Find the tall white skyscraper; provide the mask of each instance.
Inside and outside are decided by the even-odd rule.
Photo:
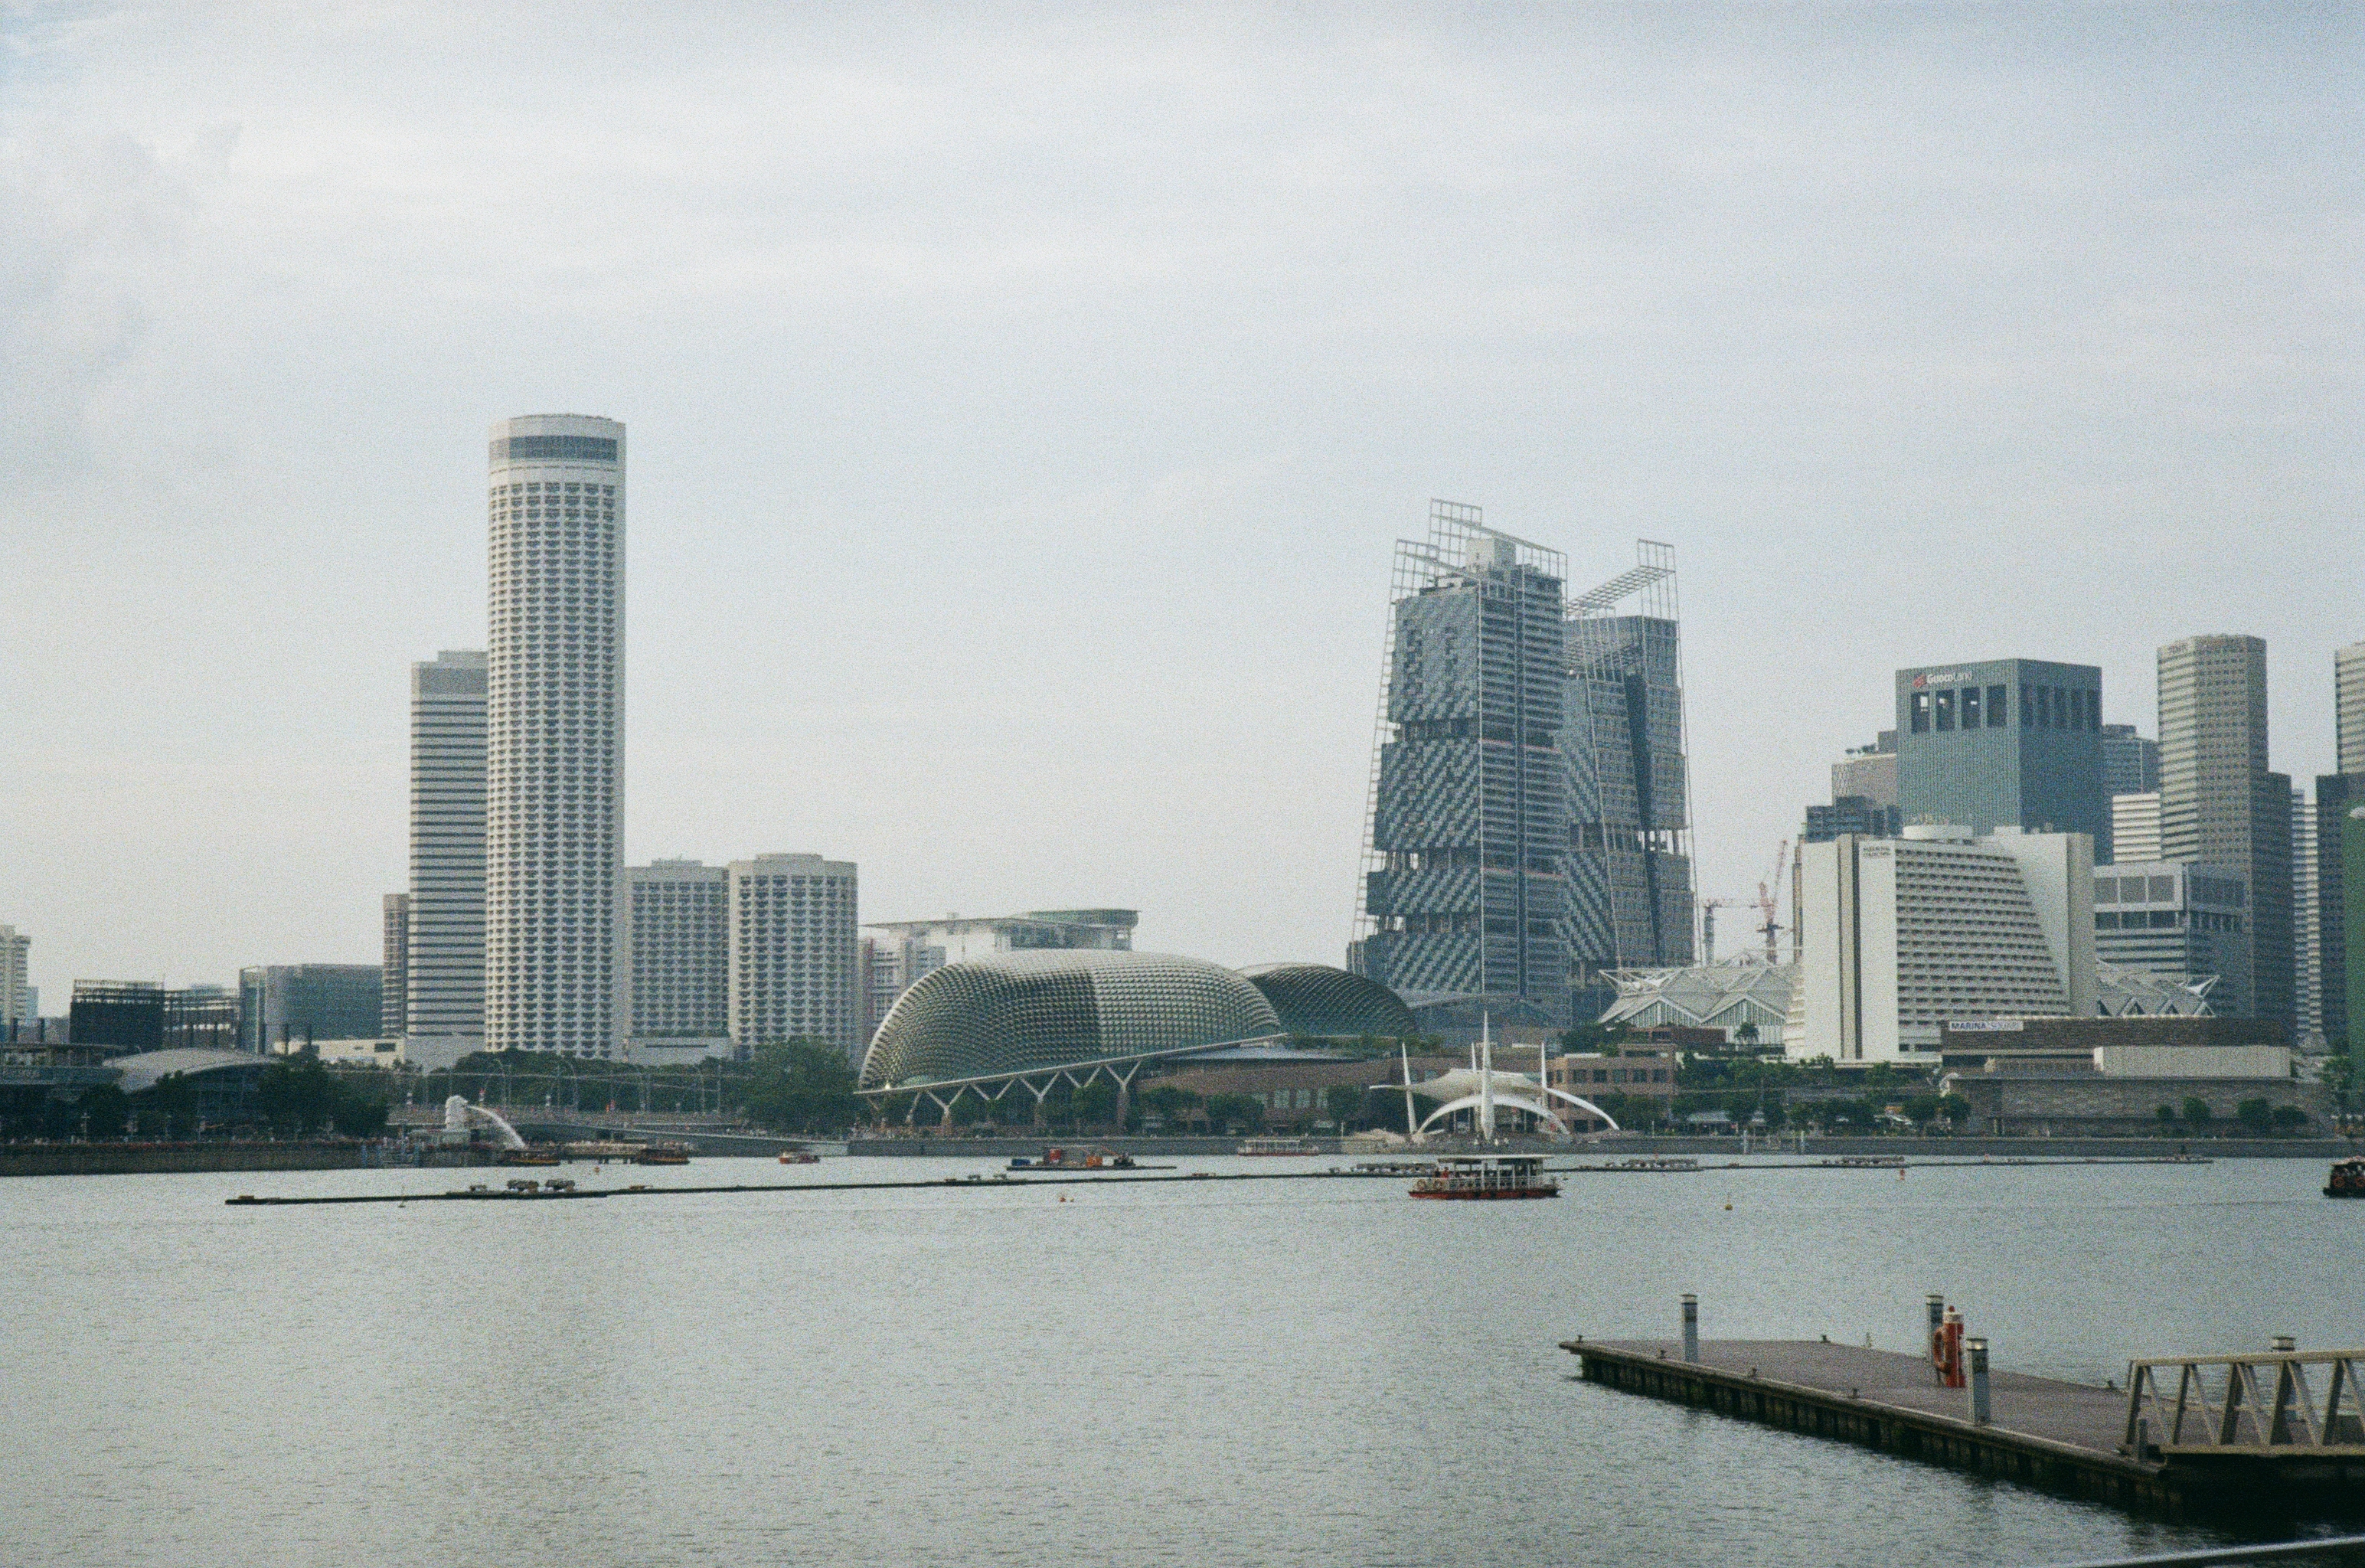
[[[486,927],[486,1047],[607,1057],[619,1050],[624,986],[619,917],[621,885],[625,426],[607,419],[547,414],[500,420],[490,429]]]
[[[729,865],[728,1032],[743,1058],[757,1045],[810,1037],[836,1045],[854,1059],[868,1042],[860,1038],[861,1017],[857,866],[809,855],[768,855]]]
[[[447,651],[412,666],[410,878],[405,945],[403,1026],[411,1060],[437,1066],[484,1047],[487,655],[479,651]]]

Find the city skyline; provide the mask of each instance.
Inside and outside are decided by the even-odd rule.
[[[48,1011],[89,975],[225,982],[245,963],[365,961],[378,952],[379,893],[404,886],[402,674],[436,649],[480,646],[485,542],[474,432],[515,409],[597,408],[633,423],[637,493],[625,859],[810,846],[862,865],[867,916],[1103,902],[1142,909],[1144,948],[1338,962],[1347,936],[1389,546],[1441,494],[1566,554],[1578,581],[1609,576],[1640,533],[1682,556],[1698,892],[1745,897],[1839,753],[1878,728],[1894,669],[2010,655],[2101,666],[2110,722],[2152,730],[2154,649],[2191,634],[2251,633],[2270,645],[2273,770],[2302,779],[2332,771],[2331,651],[2365,634],[2337,597],[2294,588],[2355,572],[2354,239],[2338,223],[2359,163],[2346,41],[2290,26],[2104,17],[2012,39],[1894,19],[1457,23],[1407,13],[1392,24],[1103,38],[1090,100],[979,89],[923,49],[821,24],[750,41],[708,17],[553,42],[577,93],[510,96],[393,28],[278,38],[230,17],[145,38],[31,24],[10,113],[27,131],[9,230],[29,286],[6,319],[32,402],[6,428],[0,510],[21,618],[5,666],[21,730],[0,872]],[[616,104],[703,184],[576,177]],[[1014,24],[998,58],[1029,82],[1069,81],[1076,38]],[[424,143],[387,105],[442,91],[486,106]],[[1154,179],[1112,182],[1075,115],[1124,128]],[[860,148],[777,105],[838,103]],[[744,68],[813,88],[755,98],[723,88]],[[1004,174],[945,185],[973,140]],[[894,90],[833,97],[831,72]]]

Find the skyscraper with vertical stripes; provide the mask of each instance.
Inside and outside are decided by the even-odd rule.
[[[487,655],[481,651],[458,649],[411,666],[410,887],[403,906],[401,1028],[412,1060],[443,1065],[483,1047],[485,980]]]
[[[544,1050],[605,1058],[621,1050],[625,972],[619,941],[622,879],[623,583],[625,426],[614,420],[571,415],[542,415],[501,420],[490,430],[488,513],[490,525],[486,851],[485,1033],[487,1048]]]
[[[2227,980],[2247,994],[2251,1014],[2297,1028],[2294,1002],[2292,838],[2291,780],[2268,769],[2267,646],[2261,639],[2244,635],[2206,635],[2180,639],[2158,650],[2158,680],[2161,857],[2166,861],[2200,862],[2237,869],[2248,884],[2247,975]]]

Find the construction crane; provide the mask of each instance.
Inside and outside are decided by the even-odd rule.
[[[1715,913],[1717,909],[1744,907],[1744,901],[1729,899],[1711,898],[1698,901],[1697,906],[1700,912],[1700,963],[1713,963],[1715,957]]]
[[[1769,878],[1759,882],[1756,904],[1762,922],[1760,929],[1764,938],[1766,960],[1770,964],[1778,961],[1777,934],[1783,928],[1777,918],[1778,897],[1782,878],[1789,861],[1790,841],[1785,837],[1778,848]]]

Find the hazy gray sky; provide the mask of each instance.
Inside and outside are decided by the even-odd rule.
[[[9,6],[0,96],[0,918],[28,931],[46,1011],[78,976],[229,980],[240,963],[374,959],[379,894],[405,882],[407,665],[484,639],[484,427],[517,412],[596,412],[630,423],[628,845],[633,859],[812,849],[860,861],[865,919],[1087,904],[1138,905],[1143,946],[1233,961],[1340,957],[1351,916],[1393,544],[1442,496],[1568,554],[1578,579],[1614,576],[1646,534],[1679,550],[1701,890],[1751,892],[1840,751],[1884,724],[1896,666],[2009,655],[2101,663],[2109,718],[2153,730],[2152,650],[2193,632],[2255,632],[2271,644],[2277,767],[2305,776],[2330,766],[2330,649],[2365,635],[2359,595],[2360,10],[2354,6],[1174,8],[384,4]]]

